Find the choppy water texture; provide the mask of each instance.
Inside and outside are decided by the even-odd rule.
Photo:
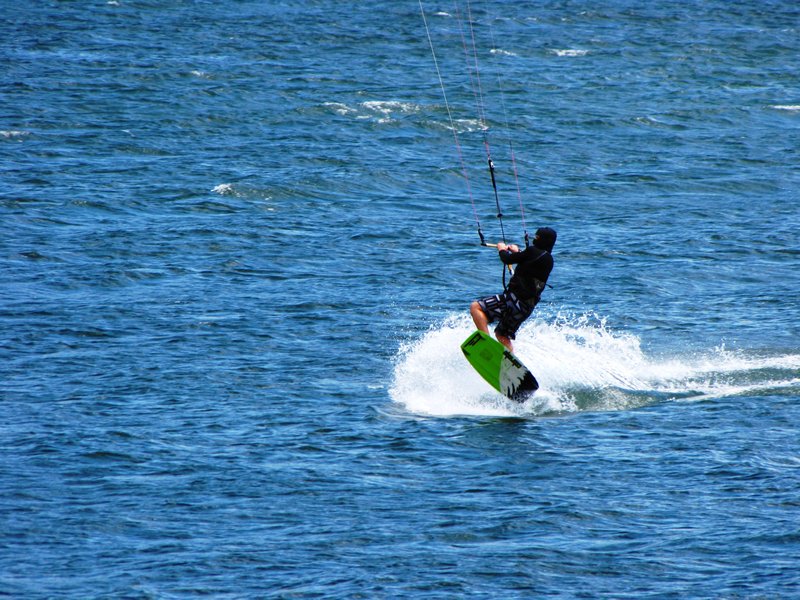
[[[0,381],[3,451],[0,461],[0,596],[19,598],[352,597],[789,598],[800,596],[799,295],[800,10],[795,2],[471,2],[483,102],[475,102],[461,38],[465,4],[423,2],[466,168],[463,175],[417,2],[304,0],[48,2],[4,2],[0,12],[0,218]],[[479,247],[469,194],[489,240],[501,237],[482,141],[486,132],[495,164],[506,235],[513,242],[541,224],[559,229],[553,287],[520,333],[516,348],[543,386],[525,405],[511,405],[488,389],[460,356],[458,346],[471,330],[466,309],[472,298],[500,291],[502,273],[493,251]],[[511,165],[512,142],[526,214],[523,225]]]

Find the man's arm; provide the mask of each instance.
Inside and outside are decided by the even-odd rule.
[[[520,260],[520,254],[519,247],[514,244],[508,245],[503,242],[498,242],[497,247],[499,256],[502,262],[507,265],[512,264],[517,264]]]

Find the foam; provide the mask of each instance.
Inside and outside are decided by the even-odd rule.
[[[553,49],[549,52],[559,57],[579,57],[586,56],[589,52],[588,50],[578,49]]]
[[[224,183],[216,186],[211,190],[212,193],[216,193],[220,195],[235,195],[236,193],[235,189],[233,184],[228,183]]]
[[[0,133],[0,137],[8,139],[17,138],[23,138],[29,136],[30,132],[26,131],[14,130],[2,130]]]
[[[521,405],[509,401],[489,387],[463,358],[459,345],[475,329],[468,315],[452,316],[433,326],[422,337],[402,345],[395,358],[394,375],[389,392],[393,401],[412,413],[439,416],[465,415],[518,417],[590,410],[622,410],[666,400],[693,400],[756,392],[765,389],[797,386],[800,355],[769,357],[751,357],[719,347],[700,354],[661,358],[646,356],[636,335],[610,330],[605,320],[595,315],[559,315],[546,321],[539,318],[527,322],[516,335],[515,354],[533,370],[541,387],[532,399]]]

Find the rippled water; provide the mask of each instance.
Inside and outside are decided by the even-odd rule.
[[[0,278],[0,387],[4,448],[0,466],[0,595],[17,598],[336,597],[791,598],[800,594],[798,510],[800,393],[800,219],[796,191],[800,182],[800,11],[792,2],[580,3],[471,2],[488,130],[481,124],[461,40],[467,5],[423,3],[468,176],[464,179],[418,2],[245,1],[8,2],[0,11],[0,109]],[[542,224],[559,229],[552,286],[517,340],[517,351],[543,386],[530,402],[514,406],[493,393],[463,360],[458,345],[472,331],[466,310],[472,298],[500,291],[502,271],[493,252],[479,246],[469,194],[489,240],[501,237],[483,144],[486,133],[495,163],[506,234],[513,242]],[[512,141],[525,211],[523,225],[510,158]]]

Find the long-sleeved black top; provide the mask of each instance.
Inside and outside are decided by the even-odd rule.
[[[516,269],[507,287],[508,291],[512,292],[521,300],[528,300],[533,299],[537,300],[553,268],[554,263],[552,255],[547,251],[533,245],[519,252],[512,252],[507,250],[499,252],[499,257],[504,264],[517,264]]]

